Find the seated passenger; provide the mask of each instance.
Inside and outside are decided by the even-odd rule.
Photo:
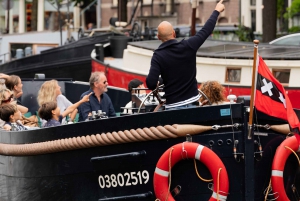
[[[102,72],[95,72],[93,73],[92,73],[89,80],[90,88],[90,89],[82,94],[80,98],[81,98],[85,95],[90,93],[93,92],[93,93],[90,97],[90,101],[82,104],[78,109],[79,113],[79,121],[84,121],[88,118],[88,114],[94,111],[102,110],[102,112],[105,112],[108,117],[112,117],[116,116],[114,108],[110,98],[109,97],[105,92],[107,92],[107,88],[108,84],[105,74]]]
[[[14,96],[15,99],[16,97],[16,99],[22,96],[23,92],[22,89],[23,85],[21,80],[19,76],[15,75],[12,75],[7,78],[5,83],[7,88],[13,92]]]
[[[38,112],[38,114],[41,118],[46,120],[47,121],[43,127],[48,127],[57,126],[61,125],[62,119],[65,117],[80,105],[85,102],[89,101],[89,98],[92,93],[89,94],[84,96],[81,100],[74,104],[70,106],[62,113],[60,113],[60,109],[57,105],[56,101],[52,101],[48,102],[42,104]]]
[[[0,105],[7,104],[11,103],[15,101],[15,103],[17,103],[14,98],[13,92],[8,89],[1,89],[0,92]],[[28,112],[28,108],[24,106],[17,104],[18,109],[22,114],[26,114],[24,113]]]
[[[128,85],[128,90],[130,93],[131,94],[137,93],[138,94],[142,94],[142,95],[146,94],[146,91],[144,90],[133,90],[133,88],[145,88],[143,82],[137,79],[134,79],[130,81]],[[126,104],[125,108],[130,108],[134,107],[132,105],[132,101],[131,101]],[[132,110],[130,109],[124,109],[123,113],[132,114]]]
[[[226,101],[225,94],[226,91],[224,87],[217,81],[207,81],[203,83],[202,83],[199,89],[207,96],[210,101],[212,105],[216,105],[226,104],[230,103]],[[209,103],[207,99],[202,95],[199,100],[199,104],[202,105],[208,105]]]
[[[0,117],[4,122],[5,120],[5,125],[9,125],[9,128],[11,129],[5,129],[8,130],[15,131],[19,131],[28,130],[26,127],[21,124],[19,120],[23,119],[22,118],[22,115],[20,111],[18,110],[17,105],[13,104],[6,104],[0,106]]]
[[[24,114],[28,112],[28,108],[22,105],[21,101],[18,99],[22,96],[23,92],[23,89],[22,91],[23,86],[22,82],[19,76],[15,75],[10,75],[6,80],[5,84],[7,89],[8,89],[13,93],[13,97],[17,102],[17,104],[23,106],[23,108],[19,108],[19,109],[23,115]]]
[[[40,108],[42,104],[46,102],[55,101],[57,102],[57,105],[60,109],[60,113],[63,113],[66,109],[67,108],[73,104],[63,95],[62,96],[61,88],[58,84],[57,80],[51,80],[43,83],[39,90],[37,100]],[[76,109],[70,113],[70,121],[73,121],[75,118],[78,110]],[[67,122],[65,117],[64,119],[63,117],[62,124],[66,124]],[[47,122],[43,121],[42,125],[43,125]]]

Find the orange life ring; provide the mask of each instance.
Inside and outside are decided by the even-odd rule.
[[[293,151],[298,152],[300,151],[300,148],[297,140],[295,136],[294,136],[284,140],[277,149],[273,160],[272,167],[271,181],[272,185],[272,189],[274,193],[278,193],[279,194],[275,197],[278,197],[277,201],[288,201],[289,199],[286,194],[284,186],[283,173],[286,161],[289,156],[292,152],[288,149],[284,147],[288,147],[292,149]]]
[[[188,142],[184,142],[171,147],[161,156],[156,166],[154,177],[154,189],[156,198],[162,201],[165,201],[168,196],[167,201],[173,201],[175,200],[172,196],[169,191],[169,184],[168,180],[169,172],[169,158],[170,152],[172,149],[171,158],[171,168],[178,162],[183,159],[187,159],[188,158],[192,159],[196,159],[202,162],[209,170],[213,178],[214,184],[213,193],[209,200],[212,201],[218,200],[222,201],[226,200],[229,188],[229,182],[227,172],[225,167],[220,158],[210,149],[204,146],[197,143]]]

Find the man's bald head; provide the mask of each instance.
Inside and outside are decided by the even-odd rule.
[[[160,41],[161,40],[163,42],[168,41],[168,40],[176,38],[175,32],[172,25],[168,22],[166,21],[164,21],[160,23],[158,27],[158,33],[157,35]]]

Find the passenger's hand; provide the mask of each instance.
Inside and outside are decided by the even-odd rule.
[[[10,76],[3,73],[0,73],[0,78],[3,79],[8,79]]]
[[[201,106],[208,105],[208,100],[205,100],[201,102],[200,103]]]
[[[90,94],[84,96],[81,100],[83,102],[88,102],[89,100],[90,95],[94,93],[95,92],[91,92]]]
[[[10,131],[11,130],[11,126],[7,124],[6,123],[3,127],[4,130]]]
[[[218,4],[216,5],[215,10],[216,10],[221,13],[222,12],[225,10],[225,7],[223,3],[223,0],[220,0]]]
[[[14,98],[16,98],[16,99],[22,96],[23,92],[24,91],[21,91],[17,93]]]

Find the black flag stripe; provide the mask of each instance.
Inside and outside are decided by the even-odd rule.
[[[285,94],[278,89],[274,83],[269,80],[261,75],[261,74],[258,73],[257,75],[257,79],[256,90],[257,90],[261,91],[261,93],[266,96],[270,97],[271,99],[280,103],[281,103],[283,102],[279,99],[280,95],[280,93],[279,95],[280,92],[285,100]],[[265,85],[262,80],[264,79],[268,82],[266,83],[271,83],[273,87],[272,86],[271,92],[274,94],[271,96],[269,96],[268,91],[267,91],[263,93],[261,90],[261,87],[265,86]]]

